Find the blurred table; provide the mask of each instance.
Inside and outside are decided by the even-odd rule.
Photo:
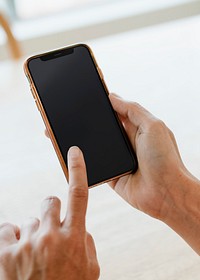
[[[113,36],[89,42],[104,73],[109,89],[120,94],[125,98],[133,100],[140,103],[166,122],[169,127],[174,131],[185,164],[194,175],[200,177],[200,83],[199,79],[200,67],[200,18],[197,17]],[[57,195],[63,201],[62,216],[65,211],[68,187],[51,144],[44,136],[44,126],[30,93],[28,84],[23,73],[22,60],[17,63],[0,62],[0,127],[1,131],[0,150],[0,223],[7,221],[19,224],[29,216],[39,216],[40,203],[47,195]],[[101,280],[126,280],[130,279],[147,280],[195,280],[200,278],[199,258],[184,241],[165,225],[132,208],[121,199],[106,185],[103,185],[90,190],[90,195],[87,219],[88,229],[95,238],[101,269]]]

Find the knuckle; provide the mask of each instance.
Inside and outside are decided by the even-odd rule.
[[[161,132],[166,130],[167,127],[166,127],[165,123],[161,120],[156,118],[152,118],[149,124],[149,131]]]
[[[98,263],[98,262],[97,262],[94,267],[94,264],[92,268],[91,269],[91,273],[92,277],[88,279],[96,280],[99,279],[100,275],[100,267]]]
[[[68,252],[72,253],[74,255],[78,255],[83,259],[85,256],[85,246],[84,239],[81,237],[77,236],[76,240],[74,237],[73,237],[66,242],[65,241],[66,245],[67,249],[68,247]]]
[[[50,233],[47,233],[43,234],[40,238],[40,244],[43,245],[48,245],[52,243],[53,239],[51,234]]]
[[[128,106],[130,106],[128,111],[128,115],[130,119],[134,119],[136,117],[134,116],[138,114],[136,113],[141,113],[145,115],[148,114],[150,117],[150,114],[143,106],[136,102],[130,102],[129,104],[128,102]]]
[[[83,163],[80,161],[74,160],[72,159],[70,163],[70,169],[79,169],[83,168]]]
[[[44,232],[43,235],[42,233],[38,239],[37,246],[40,247],[38,248],[43,250],[43,248],[49,247],[54,243],[56,238],[55,237],[56,235],[52,233],[54,232],[49,231],[48,232]]]
[[[137,102],[132,102],[134,101],[130,102],[130,103],[132,107],[136,107],[140,109],[143,107]]]
[[[132,108],[131,112],[134,112],[135,110],[135,109],[139,111],[146,112],[146,110],[143,106],[142,108],[142,105],[137,102],[133,102],[133,101],[129,103],[130,105],[131,110]]]
[[[95,247],[95,243],[93,238],[91,234],[87,233],[87,240],[88,244],[91,244],[89,245]]]
[[[9,250],[1,250],[0,255],[0,264],[3,264],[12,258],[13,256],[12,252]]]
[[[69,195],[70,195],[76,198],[86,198],[88,194],[88,193],[87,189],[82,186],[82,185],[77,184],[75,185],[71,185],[69,189]]]
[[[27,257],[25,258],[29,258],[31,256],[33,247],[31,242],[28,240],[22,243],[20,243],[15,252],[15,257],[16,261],[22,261],[22,258]]]
[[[87,232],[87,237],[88,239],[93,241],[93,238],[91,234]]]
[[[175,137],[173,132],[168,128],[168,130],[169,134],[173,141],[175,141]]]

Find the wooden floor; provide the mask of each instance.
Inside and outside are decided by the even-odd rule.
[[[197,17],[117,35],[89,42],[103,71],[110,91],[116,92],[124,97],[140,103],[166,122],[169,127],[174,131],[184,161],[189,170],[200,179],[200,73],[200,18]],[[44,127],[29,90],[22,68],[22,61],[17,63],[5,62],[0,62],[0,127],[1,131],[0,144],[0,223],[7,221],[19,224],[28,217],[39,215],[40,203],[47,195],[57,195],[63,202],[62,216],[65,211],[67,195],[67,185],[51,144],[44,136]],[[88,229],[95,238],[101,269],[101,280],[108,280],[178,280],[195,280],[200,279],[200,265],[199,258],[185,242],[164,224],[132,208],[119,197],[105,184],[90,190],[90,195],[87,219]]]

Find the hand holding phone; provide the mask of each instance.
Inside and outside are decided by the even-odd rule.
[[[24,69],[30,83],[32,93],[39,110],[42,116],[60,162],[67,179],[68,178],[67,163],[67,152],[71,146],[78,146],[83,152],[87,167],[88,183],[90,187],[119,177],[137,170],[137,160],[125,132],[116,115],[112,107],[108,96],[109,94],[100,69],[95,61],[93,53],[87,45],[80,44],[39,55],[30,58],[26,61]]]

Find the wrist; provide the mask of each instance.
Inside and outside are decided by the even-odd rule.
[[[200,254],[200,244],[199,240],[200,230],[200,183],[198,179],[197,179],[186,170],[180,172],[173,184],[168,188],[166,197],[163,203],[163,210],[160,219],[180,235],[196,252]]]

